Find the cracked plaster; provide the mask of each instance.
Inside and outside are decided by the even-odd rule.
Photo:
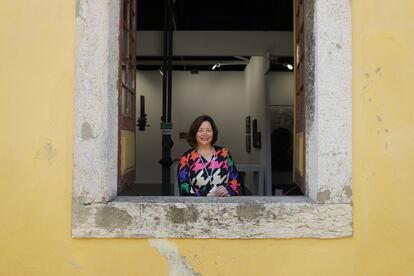
[[[169,268],[169,276],[201,276],[201,274],[194,271],[192,267],[187,261],[185,257],[180,255],[179,251],[176,245],[168,240],[155,239],[151,239],[147,242],[153,247],[158,250],[159,253],[166,258]]]

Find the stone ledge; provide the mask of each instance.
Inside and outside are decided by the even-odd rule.
[[[199,238],[253,239],[270,238],[336,238],[352,236],[352,204],[316,204],[303,197],[248,197],[213,199],[208,198],[138,197],[119,197],[114,201],[104,204],[97,204],[83,205],[73,201],[73,221],[72,236],[76,238]]]

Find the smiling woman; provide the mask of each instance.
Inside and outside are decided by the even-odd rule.
[[[187,140],[192,149],[186,151],[180,159],[177,175],[181,195],[188,196],[211,196],[222,197],[239,195],[240,181],[236,167],[232,158],[227,148],[213,145],[217,141],[218,131],[212,118],[207,115],[203,115],[196,118],[190,127]]]

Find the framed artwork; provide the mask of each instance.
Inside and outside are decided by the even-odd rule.
[[[251,118],[252,117],[248,116],[245,118],[245,122],[246,134],[250,134],[251,132]]]
[[[261,148],[261,132],[258,132],[257,128],[258,122],[257,124],[257,119],[253,119],[255,120],[252,120],[252,126],[253,134],[252,132],[253,138],[253,147],[256,148]]]
[[[256,148],[261,148],[261,132],[257,132],[253,134],[253,147]]]
[[[251,151],[251,136],[252,135],[248,134],[246,136],[246,142],[245,140],[246,144],[246,152],[250,153]]]

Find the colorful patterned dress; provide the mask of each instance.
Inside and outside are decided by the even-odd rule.
[[[214,185],[219,186],[225,186],[230,196],[234,196],[239,195],[240,185],[239,175],[233,160],[227,148],[216,146],[214,146],[215,152],[212,159],[208,161],[198,153],[196,149],[191,149],[184,153],[180,160],[177,176],[180,189],[180,194],[183,196],[206,196],[213,187]]]

